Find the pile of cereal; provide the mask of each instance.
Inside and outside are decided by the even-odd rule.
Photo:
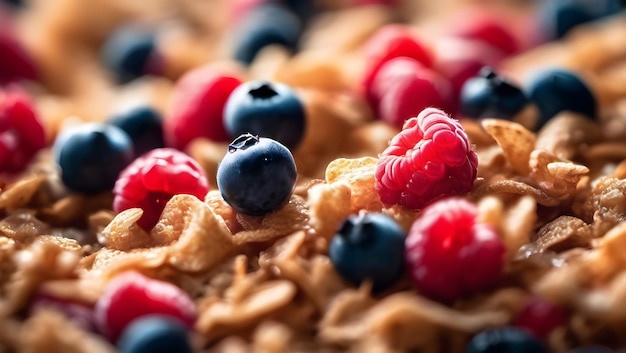
[[[626,143],[626,15],[623,0],[550,0],[522,1],[460,0],[421,1],[401,0],[150,0],[1,0],[0,5],[0,353],[321,352],[556,352],[560,353],[613,352],[626,347]]]

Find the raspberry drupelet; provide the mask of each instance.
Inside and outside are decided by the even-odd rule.
[[[411,227],[405,242],[406,248],[405,258],[408,272],[420,293],[430,298],[444,302],[450,302],[477,293],[490,287],[498,280],[504,265],[505,247],[499,235],[491,225],[477,222],[478,211],[475,205],[468,200],[458,197],[451,197],[434,203],[425,209]]]
[[[170,148],[157,148],[136,159],[121,172],[116,182],[113,190],[114,194],[113,210],[117,212],[136,207],[143,209],[143,214],[137,224],[147,231],[151,230],[157,222],[167,202],[176,194],[189,194],[203,200],[209,189],[209,182],[203,169],[197,162],[183,152]]]
[[[444,112],[435,108],[426,108],[416,117],[411,118],[406,121],[401,132],[396,135],[380,156],[375,173],[375,188],[384,204],[391,205],[397,204],[412,210],[419,210],[441,197],[467,194],[473,187],[473,183],[477,175],[478,156],[471,146],[469,140],[460,123],[450,117]]]

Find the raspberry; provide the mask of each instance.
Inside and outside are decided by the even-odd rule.
[[[406,57],[401,57],[390,60],[381,67],[372,84],[372,95],[379,100],[375,104],[378,108],[377,116],[400,129],[403,125],[406,119],[416,115],[426,107],[436,107],[448,111],[455,111],[456,101],[452,87],[447,79],[430,69],[425,67],[417,61]]]
[[[4,92],[0,91],[0,172],[15,173],[22,171],[29,163],[36,153],[46,146],[46,138],[44,129],[35,112],[32,103],[26,94],[12,87]]]
[[[37,68],[29,54],[16,37],[10,26],[5,23],[0,23],[0,85],[23,80],[37,81],[38,77]],[[5,21],[1,17],[0,21]]]
[[[363,94],[373,109],[377,112],[379,96],[373,93],[373,82],[382,66],[389,61],[395,58],[402,57],[412,58],[426,67],[431,67],[434,62],[433,55],[430,50],[425,45],[421,43],[412,31],[410,27],[398,24],[391,24],[383,27],[376,32],[368,41],[363,48],[363,55],[366,61],[366,68],[363,76],[362,83]]]
[[[167,145],[182,150],[193,140],[200,137],[206,138],[218,142],[227,142],[231,140],[225,129],[223,121],[223,111],[227,100],[233,90],[240,85],[242,81],[235,70],[209,65],[191,71],[184,75],[178,82],[172,97],[171,108],[164,122],[164,136]]]
[[[112,342],[116,342],[124,330],[133,320],[146,315],[159,314],[167,315],[177,319],[190,329],[194,326],[196,318],[196,309],[194,303],[187,293],[183,291],[178,287],[170,283],[157,280],[147,277],[137,272],[131,271],[117,276],[107,284],[95,305],[94,312],[96,322],[100,331],[109,338]]]
[[[144,213],[137,223],[148,232],[156,224],[167,202],[176,194],[189,194],[203,200],[209,189],[209,184],[204,171],[198,163],[186,154],[177,150],[168,148],[155,149],[136,159],[121,172],[115,184],[113,191],[115,195],[112,209],[117,212],[136,207],[142,208]]]
[[[568,319],[567,313],[565,309],[548,301],[538,298],[529,298],[526,302],[521,311],[517,313],[513,320],[513,325],[524,329],[540,340],[546,339],[552,330],[567,323]]]
[[[496,18],[497,14],[491,13],[484,11],[467,11],[460,14],[459,18],[453,18],[452,28],[452,34],[458,37],[473,40],[478,40],[497,48],[506,56],[514,54],[518,51],[520,46],[517,39],[509,28]]]
[[[478,156],[471,148],[468,138],[459,122],[451,118],[441,110],[434,108],[426,108],[416,117],[411,118],[406,121],[401,132],[396,135],[380,156],[375,173],[375,188],[384,204],[398,204],[408,209],[419,210],[435,200],[446,196],[461,195],[470,191],[477,174]]]
[[[505,246],[497,233],[490,225],[476,222],[478,211],[473,203],[458,197],[452,197],[434,203],[425,209],[420,216],[412,225],[406,240],[406,259],[408,271],[420,293],[433,299],[448,302],[476,293],[493,285],[500,275],[504,264]]]

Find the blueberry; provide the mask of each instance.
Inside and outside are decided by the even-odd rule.
[[[581,347],[574,349],[568,352],[569,353],[611,353],[614,351],[610,349],[603,346],[592,345],[594,346],[589,346]]]
[[[112,32],[102,48],[101,54],[103,63],[115,76],[119,83],[126,83],[145,75],[159,70],[155,67],[159,57],[156,50],[155,35],[150,31],[143,28],[128,25],[123,26]]]
[[[288,149],[278,142],[269,138],[255,136],[250,134],[243,134],[233,141],[228,147],[228,151],[219,165],[216,176],[218,187],[224,200],[235,210],[242,214],[254,216],[262,216],[280,208],[287,203],[294,189],[297,173],[293,157]]]
[[[306,119],[304,107],[300,99],[290,87],[284,84],[271,82],[263,80],[244,82],[232,92],[225,105],[224,112],[224,125],[229,135],[233,138],[245,133],[249,133],[273,139],[291,149],[295,148],[303,138],[306,126]]]
[[[498,328],[486,330],[477,334],[471,339],[466,348],[466,353],[547,353],[548,351],[538,340],[524,330],[512,327],[501,327]]]
[[[124,131],[114,126],[100,123],[87,123],[66,129],[59,134],[53,146],[54,160],[60,166],[62,182],[69,188],[75,191],[90,194],[98,193],[112,189],[119,174],[132,160],[134,152],[130,138]]]
[[[161,115],[158,111],[148,106],[139,106],[134,108],[112,116],[108,119],[108,123],[118,127],[123,130],[128,134],[132,141],[135,153],[139,156],[153,149],[164,147],[163,123]]]
[[[146,315],[133,320],[124,331],[117,343],[120,353],[192,353],[193,351],[189,338],[189,334],[186,326],[181,323],[178,319],[165,315]]]
[[[597,106],[596,100],[592,92],[586,84],[579,76],[572,72],[561,69],[548,69],[539,72],[532,76],[526,88],[527,95],[538,107],[540,115],[538,124],[538,128],[542,127],[547,121],[562,111],[571,111],[595,119]]]
[[[381,213],[364,213],[357,216],[353,215],[345,220],[329,244],[329,256],[339,274],[348,281],[356,285],[367,279],[371,279],[373,286],[373,292],[377,293],[386,289],[397,281],[401,276],[404,270],[404,258],[406,233],[393,218]]]
[[[462,87],[460,99],[461,103],[461,112],[465,117],[477,119],[484,118],[499,118],[512,120],[529,102],[526,96],[520,88],[504,78],[500,76],[490,67],[484,67],[480,72],[478,76],[467,80]]]
[[[618,13],[621,9],[622,5],[619,0],[544,0],[543,5],[539,11],[540,15],[540,29],[545,40],[553,40],[562,38],[573,29],[578,26],[587,23]]]
[[[238,22],[238,26],[235,30],[233,37],[233,55],[236,60],[248,65],[252,62],[260,50],[269,45],[281,45],[292,51],[296,50],[302,28],[302,24],[299,18],[282,5],[269,2],[257,5],[252,9],[246,12],[245,16]]]

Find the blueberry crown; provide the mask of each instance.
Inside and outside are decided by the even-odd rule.
[[[244,150],[258,143],[259,141],[259,136],[247,133],[241,135],[231,142],[228,147],[228,152],[232,153],[238,150]]]

